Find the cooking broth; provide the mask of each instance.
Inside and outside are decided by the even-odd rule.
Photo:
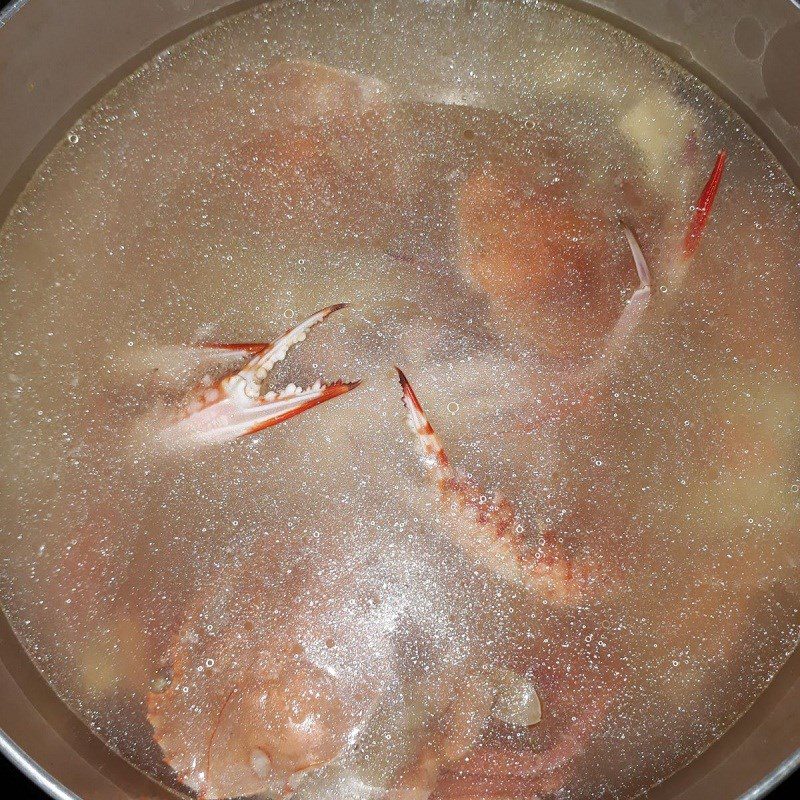
[[[773,157],[740,119],[693,77],[620,30],[556,4],[387,2],[269,3],[216,23],[147,62],[80,119],[38,170],[1,229],[3,391],[2,604],[12,626],[46,679],[98,735],[139,768],[175,789],[219,797],[290,791],[297,798],[440,798],[627,797],[663,779],[707,747],[752,703],[797,644],[799,617],[800,441],[800,197]],[[323,306],[347,302],[270,370],[264,391],[361,378],[358,388],[254,435],[178,448],[169,410],[199,383],[209,388],[245,356],[196,344],[270,341]],[[410,430],[394,364],[405,372],[455,471],[448,479]],[[694,254],[683,255],[683,235],[719,150],[728,157],[712,213]],[[640,245],[653,277],[650,298],[640,315],[627,305],[639,283],[625,228]],[[503,543],[514,540],[547,581],[512,580]]]

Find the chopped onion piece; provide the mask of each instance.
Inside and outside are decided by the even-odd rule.
[[[531,682],[522,676],[507,672],[507,678],[498,692],[493,709],[494,716],[501,721],[510,725],[526,727],[539,723],[542,717],[540,700],[535,688]]]

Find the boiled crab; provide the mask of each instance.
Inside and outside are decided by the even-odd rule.
[[[632,291],[622,311],[588,360],[565,363],[563,358],[556,359],[549,387],[556,389],[541,399],[531,418],[531,408],[521,410],[522,429],[531,432],[539,431],[544,422],[575,416],[585,419],[592,408],[599,408],[598,400],[608,388],[623,356],[634,343],[653,300],[653,286],[652,271],[633,230],[624,223],[619,224],[629,249],[639,286]],[[661,269],[678,289],[685,279],[689,265],[700,243],[701,236],[708,223],[724,170],[727,157],[726,151],[722,150],[718,154],[709,177],[692,208],[691,218],[679,245],[674,248],[676,254]],[[516,288],[519,295],[523,296],[523,287],[519,284]],[[516,429],[521,426],[515,421],[511,426]],[[474,269],[467,261],[465,268]],[[490,299],[492,290],[487,289]]]
[[[172,674],[168,685],[149,697],[149,718],[166,759],[184,783],[210,799],[265,792],[275,797],[425,797],[433,790],[442,769],[464,757],[476,744],[492,715],[513,726],[536,724],[541,717],[539,698],[530,678],[500,666],[466,644],[457,669],[451,663],[429,664],[421,685],[403,683],[394,665],[404,659],[396,622],[411,612],[405,586],[375,602],[362,602],[348,584],[326,585],[317,571],[311,589],[302,590],[306,579],[287,591],[292,608],[273,623],[275,609],[266,608],[265,579],[277,569],[266,551],[256,563],[249,563],[188,613],[172,653]],[[445,525],[455,542],[502,582],[517,584],[543,601],[562,606],[579,602],[594,580],[588,567],[575,567],[554,543],[540,536],[538,549],[532,549],[511,505],[501,498],[487,499],[453,468],[405,376],[400,373],[407,419],[421,444],[439,493],[451,507],[452,517]],[[368,758],[369,743],[387,730],[394,730],[395,744],[385,744]],[[435,575],[422,582],[433,587],[433,599],[415,598],[415,605],[442,602]],[[450,642],[428,647],[447,651]],[[431,613],[445,615],[444,607]],[[546,771],[556,771],[555,761]]]
[[[500,760],[503,769],[531,791],[549,793],[563,785],[568,764],[583,748],[604,707],[602,702],[590,703],[543,753],[502,753],[480,743],[493,717],[526,729],[549,712],[541,708],[535,678],[486,659],[470,650],[462,663],[431,667],[418,685],[400,685],[394,665],[399,656],[396,632],[407,607],[402,591],[381,602],[380,613],[338,584],[319,585],[309,598],[300,585],[286,588],[286,613],[278,623],[265,603],[264,580],[275,568],[267,552],[201,598],[187,614],[171,653],[171,675],[148,698],[148,716],[166,760],[184,783],[209,800],[260,793],[275,797],[425,798],[435,790],[442,796],[473,797],[488,759]],[[407,420],[423,452],[426,465],[444,507],[443,532],[488,577],[565,611],[600,593],[602,571],[592,564],[574,563],[545,525],[531,533],[509,500],[486,493],[454,468],[407,378],[398,369]],[[206,350],[248,358],[244,366],[200,387],[162,430],[159,438],[171,444],[224,442],[275,425],[354,388],[358,383],[317,384],[304,391],[291,384],[280,392],[263,392],[262,386],[276,363],[341,304],[316,312],[273,343],[203,344]],[[639,326],[652,295],[650,270],[632,229],[622,226],[639,282],[597,356],[572,384],[579,398],[587,385],[605,382]],[[699,199],[674,271],[680,278],[697,247],[721,179],[726,154],[722,151]],[[496,257],[515,263],[501,232],[491,229],[489,239],[501,256],[484,247],[477,262],[462,248],[462,264],[491,295],[494,288],[484,278],[497,275]],[[469,186],[461,201],[461,236],[471,240],[470,224],[485,230],[485,218],[463,208],[477,190]],[[552,238],[539,221],[519,242],[539,253]],[[358,753],[370,733],[379,744],[371,759]],[[489,203],[497,202],[492,186],[482,186]],[[390,745],[384,735],[389,729],[397,732]],[[363,642],[373,643],[367,653],[358,652]],[[313,583],[319,574],[304,576]]]

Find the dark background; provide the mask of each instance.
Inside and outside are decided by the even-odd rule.
[[[49,796],[38,790],[9,764],[4,758],[0,755],[0,796],[14,800],[50,800]],[[768,800],[790,800],[790,798],[798,798],[800,790],[800,775],[796,774],[787,780],[784,784],[769,795]],[[707,800],[715,800],[712,796]],[[342,798],[342,800],[349,800],[349,798]],[[129,3],[133,0],[125,0]]]
[[[11,798],[15,800],[49,800],[48,796],[39,790],[13,767],[10,763],[0,756],[0,796]],[[800,774],[796,774],[787,780],[784,784],[769,795],[769,800],[787,800],[800,796]],[[8,0],[0,0],[0,9],[9,4]],[[124,0],[131,3],[131,8],[135,10],[135,0]]]

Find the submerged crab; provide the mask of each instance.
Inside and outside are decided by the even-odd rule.
[[[638,285],[630,294],[623,310],[588,360],[555,358],[549,384],[553,391],[546,393],[531,420],[530,409],[521,409],[520,414],[525,420],[522,427],[529,432],[539,430],[544,420],[559,420],[571,415],[585,416],[609,385],[623,356],[634,341],[653,299],[651,269],[632,229],[621,222],[621,229],[633,259]],[[558,278],[539,263],[538,253],[550,240],[552,231],[536,228],[522,237],[509,234],[502,236],[495,232],[489,243],[476,250],[480,259],[468,250],[462,256],[462,267],[478,281],[492,263],[502,277],[500,289],[481,283],[491,302],[502,302],[504,308],[510,296],[517,305],[526,299],[524,272],[530,269],[551,293],[558,291]],[[723,149],[718,154],[709,178],[692,208],[692,215],[681,242],[675,249],[675,255],[662,266],[664,277],[678,287],[684,282],[689,266],[708,223],[724,170],[727,154]],[[486,217],[466,216],[462,226],[470,222],[480,230],[488,226],[492,232],[492,215],[488,211]],[[585,330],[575,329],[561,348],[570,351],[573,343],[570,337],[591,341]],[[535,310],[528,309],[531,324],[536,330],[541,323]],[[548,319],[554,315],[570,317],[563,309],[548,310]],[[571,319],[558,322],[557,329],[574,324]],[[506,206],[490,209],[495,215],[504,213]],[[597,265],[583,264],[581,270],[597,270]],[[522,279],[512,267],[522,265]],[[520,224],[529,228],[532,223],[523,218]],[[576,325],[587,324],[578,315]],[[477,233],[464,235],[474,239]]]
[[[171,678],[148,696],[148,716],[166,761],[183,783],[208,800],[263,793],[273,797],[420,800],[433,793],[460,798],[476,796],[493,760],[512,781],[514,791],[550,794],[564,784],[569,763],[583,748],[609,700],[587,700],[567,676],[534,675],[480,648],[491,637],[478,635],[455,656],[441,657],[448,648],[414,618],[406,587],[370,605],[351,576],[308,570],[272,587],[280,569],[275,554],[266,550],[214,585],[185,615],[170,652]],[[601,596],[609,566],[571,560],[553,531],[543,525],[530,532],[509,500],[482,491],[454,468],[407,378],[398,369],[408,423],[417,438],[443,508],[441,533],[472,561],[483,581],[520,592],[563,613]],[[351,136],[353,122],[382,131],[387,92],[353,77],[300,62],[278,67],[273,79],[300,88],[284,115],[291,122],[286,131],[279,125],[243,148],[242,162],[257,212],[271,219],[288,188],[299,207],[313,210],[335,230],[342,198],[354,164],[346,147],[328,147],[322,122],[341,133],[342,142],[361,153],[360,138]],[[565,250],[553,245],[587,220],[558,216],[564,202],[544,195],[531,205],[513,173],[471,175],[460,188],[458,265],[490,299],[527,313],[530,282],[556,297],[563,288]],[[334,304],[312,315],[273,343],[201,344],[205,353],[247,358],[246,364],[215,381],[207,379],[157,434],[169,446],[223,442],[273,426],[358,386],[356,381],[264,392],[263,385],[276,363],[316,325],[343,306]],[[652,295],[650,270],[632,229],[622,226],[640,283],[587,368],[567,370],[571,406],[583,405],[588,393],[607,381],[643,319]],[[559,704],[570,709],[570,723],[555,729],[540,752],[494,748],[490,734],[495,723],[525,730],[552,716]],[[708,219],[724,166],[723,151],[697,204],[672,279],[680,282]],[[596,232],[571,267],[583,287],[598,279],[586,276],[609,252]],[[397,181],[387,179],[391,192],[370,172],[360,183],[376,187],[365,216],[384,224],[385,193],[395,199]],[[397,665],[405,660],[405,636],[429,657],[414,681],[403,679]],[[443,615],[441,576],[428,575],[432,596],[413,598]],[[466,620],[464,626],[489,629],[496,621],[488,607],[484,619]],[[333,102],[343,92],[350,101]]]
[[[435,573],[425,580],[433,595],[409,599],[407,586],[384,590],[381,600],[364,602],[357,583],[314,572],[281,591],[288,606],[279,616],[268,604],[268,576],[277,572],[273,552],[264,552],[255,563],[250,562],[188,612],[172,652],[172,677],[167,689],[149,694],[148,715],[166,760],[184,783],[210,799],[266,792],[274,796],[318,797],[345,796],[357,798],[427,796],[433,789],[443,768],[456,763],[475,746],[493,715],[506,725],[526,727],[538,723],[543,714],[534,681],[481,652],[469,635],[458,655],[434,656],[451,650],[452,641],[436,641],[437,634],[424,631],[414,617],[420,604],[438,616],[446,615],[445,594]],[[499,498],[488,500],[453,468],[405,376],[400,376],[408,422],[418,437],[439,491],[451,510],[446,533],[492,575],[558,607],[577,603],[595,580],[589,566],[574,566],[549,537],[539,536],[539,548],[531,547],[510,503]],[[400,677],[407,647],[428,652],[430,660],[416,685]],[[484,620],[463,621],[468,630],[497,627],[489,609]],[[568,754],[547,763],[545,773],[559,773]],[[403,628],[409,626],[415,642],[405,642]]]
[[[613,218],[607,209],[614,199],[593,195],[576,206],[573,193],[582,189],[572,177],[574,185],[557,189],[543,183],[532,169],[500,167],[475,171],[461,186],[457,205],[459,234],[458,268],[487,298],[498,325],[511,325],[515,332],[534,336],[537,347],[556,357],[569,359],[590,354],[599,347],[613,352],[635,327],[650,296],[650,272],[632,231],[622,226],[635,260],[640,285],[629,300],[622,318],[615,322],[613,308],[616,289],[629,268],[611,247]],[[698,245],[722,177],[726,154],[720,151],[710,177],[694,207],[693,216],[673,263],[666,264],[663,270],[676,285],[683,281],[687,265]],[[630,211],[640,218],[639,199]],[[560,188],[568,181],[558,176],[555,186]],[[647,226],[647,216],[638,221]]]
[[[172,652],[172,680],[163,691],[149,694],[148,715],[166,760],[183,782],[210,800],[257,793],[308,798],[338,796],[399,798],[428,796],[440,784],[442,796],[473,796],[485,775],[485,759],[499,759],[497,750],[478,748],[466,768],[456,765],[481,742],[493,714],[513,725],[537,725],[543,713],[534,683],[521,674],[484,663],[474,651],[459,667],[430,665],[425,682],[415,687],[398,685],[396,623],[408,609],[401,594],[376,615],[330,586],[311,602],[301,594],[279,625],[264,606],[262,578],[270,573],[269,556],[263,565],[249,564],[238,573],[235,586],[225,584],[188,613]],[[598,589],[597,568],[590,564],[573,564],[547,529],[532,537],[507,499],[489,496],[454,468],[406,376],[398,369],[407,421],[417,439],[445,509],[443,533],[492,576],[555,606],[573,606]],[[202,390],[166,432],[171,441],[223,441],[273,425],[355,387],[353,383],[261,395],[261,384],[275,363],[315,325],[341,306],[331,306],[308,318],[273,344],[211,345],[252,356],[245,366]],[[506,753],[507,776],[546,794],[562,786],[569,761],[581,751],[602,709],[591,704],[542,753]],[[602,356],[585,375],[602,381],[638,325],[650,299],[650,272],[632,231],[623,228],[641,283],[612,331]],[[726,156],[721,152],[685,238],[681,264],[690,260],[709,215]],[[399,731],[394,745],[368,746],[370,732],[379,742],[385,730]],[[369,656],[353,654],[369,641]]]

